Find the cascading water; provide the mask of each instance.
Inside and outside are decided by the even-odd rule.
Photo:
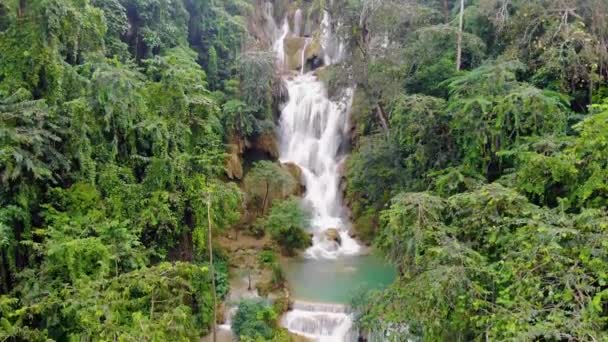
[[[291,331],[307,337],[321,341],[333,342],[340,341],[349,341],[355,338],[351,332],[352,323],[346,306],[337,304],[332,304],[301,302],[296,302],[292,310],[287,313],[283,319],[283,325]]]
[[[313,245],[305,252],[306,256],[313,258],[335,258],[341,255],[353,255],[359,253],[361,247],[348,233],[349,226],[341,199],[341,193],[339,187],[341,162],[343,158],[340,149],[346,138],[348,126],[347,113],[352,91],[346,90],[341,102],[330,101],[324,86],[312,73],[299,75],[286,81],[289,96],[289,100],[283,108],[280,120],[280,162],[293,162],[301,168],[306,188],[304,201],[312,210],[311,226],[313,235]],[[326,235],[328,229],[335,229],[340,237],[340,244]]]
[[[297,9],[294,15],[294,34],[296,37],[300,37],[301,36],[302,24],[302,11],[301,9]]]
[[[309,44],[311,40],[310,38],[305,38],[305,42],[303,48],[302,47],[301,60],[301,69],[300,73],[303,75],[306,68],[306,51]]]
[[[289,32],[289,25],[287,19],[285,19],[281,28],[281,31],[279,35],[273,45],[273,49],[276,55],[280,67],[284,67],[283,66],[285,62],[284,41],[287,36]]]
[[[287,76],[285,81],[290,99],[283,106],[280,119],[280,161],[296,163],[301,169],[306,189],[304,202],[312,211],[311,230],[313,237],[313,245],[305,251],[305,256],[312,259],[335,259],[341,256],[359,254],[362,247],[348,235],[349,225],[342,202],[341,193],[339,186],[341,165],[344,158],[343,146],[347,136],[348,126],[348,112],[352,96],[352,89],[346,89],[340,101],[331,101],[323,84],[312,72],[304,73],[306,66],[306,48],[311,38],[305,38],[301,58],[301,67],[300,74]],[[283,325],[291,331],[322,341],[349,341],[353,338],[349,333],[352,323],[351,316],[343,305],[335,304],[308,303],[296,301],[294,309],[286,314],[283,319]],[[274,47],[280,63],[284,63],[283,41],[288,35],[289,26],[284,24],[283,29]],[[322,45],[328,47],[335,41],[328,30],[324,35]],[[329,16],[326,12],[324,22],[329,23]],[[330,231],[340,237],[330,236]],[[330,62],[333,58],[325,58],[326,62]]]
[[[345,47],[343,42],[337,39],[332,29],[330,13],[326,10],[324,10],[321,25],[321,44],[324,51],[324,64],[327,65],[334,63],[339,62],[343,56]],[[340,23],[338,23],[338,28],[340,27]]]

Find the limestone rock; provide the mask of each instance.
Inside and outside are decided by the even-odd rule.
[[[302,63],[302,50],[305,44],[305,38],[299,37],[287,37],[284,42],[284,50],[286,58],[286,62],[287,66],[290,70],[300,70]]]
[[[323,53],[323,49],[318,39],[314,39],[306,46],[305,57],[308,60],[312,59],[316,57],[322,57]]]
[[[296,164],[291,162],[281,163],[281,167],[292,175],[296,180],[300,181],[302,178],[302,171],[300,167]]]
[[[331,241],[335,241],[338,245],[341,245],[341,238],[338,230],[334,228],[328,228],[324,233],[326,238]]]
[[[224,169],[226,174],[229,179],[242,179],[243,175],[243,169],[239,153],[239,147],[233,143],[228,146],[228,154],[225,163]]]
[[[277,139],[273,132],[269,132],[260,135],[255,138],[252,145],[253,149],[263,152],[267,154],[271,157],[275,159],[279,157],[279,151]]]
[[[296,182],[297,186],[295,187],[293,195],[299,196],[305,192],[305,185],[303,181],[302,172],[301,168],[296,164],[291,162],[281,163],[281,168],[288,172],[292,176]]]

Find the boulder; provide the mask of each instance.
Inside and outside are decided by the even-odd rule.
[[[316,57],[323,57],[323,49],[318,39],[314,39],[306,46],[305,57],[308,61]]]
[[[334,228],[328,228],[330,229],[325,230],[324,234],[327,240],[333,241],[337,243],[339,245],[341,245],[341,238],[338,230]]]
[[[281,163],[281,167],[293,176],[293,178],[297,180],[299,182],[301,182],[302,176],[302,171],[300,167],[296,164],[291,162]]]
[[[291,70],[300,70],[302,66],[302,54],[304,47],[304,62],[306,63],[310,61],[320,61],[320,63],[314,63],[317,67],[322,64],[323,56],[323,49],[320,42],[316,38],[309,40],[308,45],[306,42],[308,38],[291,36],[293,37],[285,38],[284,45],[284,51],[286,58],[287,67]]]
[[[299,37],[289,37],[284,39],[284,50],[286,58],[286,62],[288,69],[293,70],[300,70],[302,63],[302,50],[305,44],[305,38]]]
[[[291,162],[281,163],[281,168],[289,173],[293,178],[296,182],[296,186],[292,194],[297,196],[302,195],[305,191],[305,185],[303,181],[302,171],[300,167],[296,164]]]

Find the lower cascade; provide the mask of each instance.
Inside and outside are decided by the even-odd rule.
[[[356,341],[356,336],[351,332],[352,322],[351,316],[346,306],[341,304],[319,303],[296,301],[293,306],[293,309],[284,316],[282,323],[286,328],[295,333],[320,341],[325,341],[329,342],[338,341]]]

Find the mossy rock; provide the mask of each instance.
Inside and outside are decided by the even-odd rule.
[[[267,297],[273,289],[273,287],[271,283],[267,281],[262,282],[261,280],[260,282],[256,283],[255,287],[258,293],[261,297]]]
[[[289,297],[288,297],[284,295],[275,299],[273,303],[273,307],[276,313],[280,315],[281,315],[289,310],[291,305]]]
[[[305,44],[305,38],[299,37],[287,37],[284,41],[284,50],[286,58],[287,65],[289,69],[293,70],[300,69],[302,64],[301,61],[302,54],[302,50]]]
[[[339,245],[341,245],[341,237],[338,230],[335,228],[328,228],[324,233],[325,236],[327,240],[333,241],[337,243]]]
[[[305,189],[305,184],[304,186],[302,175],[302,171],[300,167],[294,163],[289,162],[281,164],[281,168],[288,172],[292,176],[298,186],[294,186],[294,191],[293,195],[299,196],[304,193]]]
[[[275,159],[279,157],[279,149],[277,139],[273,132],[264,133],[259,135],[254,138],[252,145],[252,149],[262,152],[266,154],[270,157]]]
[[[239,153],[238,154],[239,149],[237,145],[231,143],[228,148],[229,153],[228,154],[225,161],[225,165],[224,169],[226,174],[229,179],[236,179],[240,180],[243,176],[243,168]]]
[[[314,59],[312,58],[317,57],[322,58],[323,54],[323,49],[319,40],[315,38],[306,46],[305,56],[307,60]]]

